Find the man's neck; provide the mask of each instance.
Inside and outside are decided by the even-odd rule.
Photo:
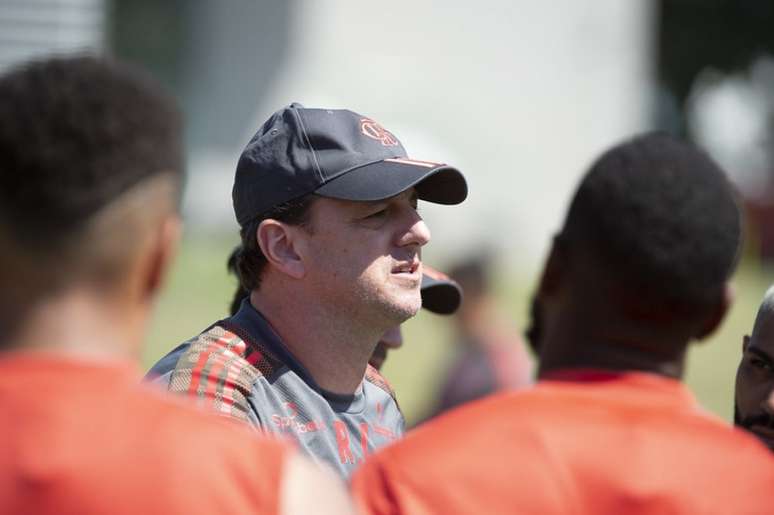
[[[141,313],[132,313],[106,302],[104,298],[84,290],[70,290],[39,302],[25,317],[23,324],[9,343],[9,350],[61,354],[71,357],[100,360],[136,360],[144,323],[138,325],[136,317]]]
[[[685,354],[689,337],[681,334],[670,334],[633,330],[613,322],[596,324],[588,320],[576,324],[558,324],[551,330],[551,334],[544,343],[544,348],[541,352],[539,376],[551,371],[574,368],[586,368],[616,371],[637,371],[653,373],[680,380],[684,375]]]
[[[332,313],[318,302],[305,302],[301,295],[274,295],[262,288],[251,293],[250,302],[261,313],[280,337],[287,348],[311,375],[316,383],[327,391],[338,394],[354,394],[362,382],[368,361],[382,334],[386,329],[377,324],[363,324],[349,313]]]

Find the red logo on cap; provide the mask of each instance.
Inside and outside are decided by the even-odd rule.
[[[381,142],[385,146],[397,146],[399,143],[396,137],[377,122],[371,119],[363,118],[360,122],[361,131],[364,135]]]

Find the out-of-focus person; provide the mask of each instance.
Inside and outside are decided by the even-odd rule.
[[[482,254],[462,261],[451,267],[449,274],[459,284],[465,293],[464,302],[456,313],[455,320],[457,328],[451,351],[454,357],[442,383],[434,413],[436,415],[462,404],[498,391],[522,388],[532,384],[533,367],[531,359],[519,332],[498,309],[496,300],[491,292],[491,262],[487,255]]]
[[[648,134],[613,147],[594,163],[573,197],[563,228],[554,240],[535,298],[542,326],[530,334],[540,335],[539,382],[531,389],[495,395],[458,408],[414,430],[405,439],[371,458],[355,475],[352,483],[364,513],[718,514],[770,514],[774,503],[774,461],[760,441],[704,411],[681,381],[688,344],[712,334],[731,303],[730,277],[735,266],[741,242],[741,214],[726,176],[708,156],[691,145],[665,135]]]
[[[330,471],[321,471],[282,443],[254,435],[140,384],[137,361],[151,309],[174,252],[180,230],[179,201],[182,179],[182,153],[179,115],[173,103],[144,75],[118,62],[77,55],[27,63],[0,77],[0,327],[3,336],[0,350],[0,514],[234,514],[319,512],[348,513],[351,507],[342,486]]]
[[[774,450],[774,406],[771,401],[771,397],[774,392],[774,285],[766,292],[758,310],[751,334],[743,336],[742,357],[737,371],[735,392],[734,421],[737,426],[750,432],[762,441],[770,450]]]

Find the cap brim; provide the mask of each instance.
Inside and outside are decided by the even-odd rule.
[[[453,314],[460,307],[462,300],[462,290],[453,280],[435,279],[423,273],[421,288],[422,307],[434,313],[445,315]]]
[[[320,196],[357,201],[377,201],[395,196],[414,186],[420,199],[434,203],[451,205],[460,203],[465,200],[468,191],[466,181],[462,173],[455,168],[444,164],[432,163],[402,158],[393,158],[371,163],[346,171],[315,190]]]

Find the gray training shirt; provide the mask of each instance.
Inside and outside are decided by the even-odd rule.
[[[344,477],[348,477],[369,454],[402,436],[404,431],[404,419],[389,385],[379,373],[369,365],[362,384],[354,395],[333,394],[320,388],[300,363],[290,353],[265,319],[246,299],[234,316],[217,322],[198,336],[178,346],[154,365],[145,377],[166,385],[170,391],[189,395],[216,412],[247,422],[255,428],[289,437],[296,441],[301,449],[314,458],[329,463]]]

